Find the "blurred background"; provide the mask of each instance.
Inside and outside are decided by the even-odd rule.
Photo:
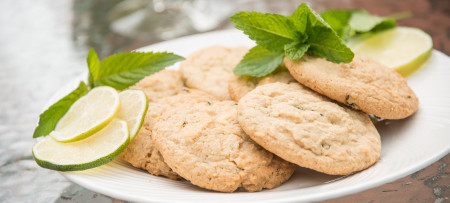
[[[209,1],[205,0],[98,0],[94,1],[74,0],[72,10],[73,14],[72,35],[74,42],[80,46],[93,47],[100,52],[100,56],[106,56],[116,52],[133,50],[142,46],[187,35],[213,30],[228,29],[233,27],[227,17],[238,11],[253,11],[277,13],[287,15],[292,13],[301,2],[306,2],[317,11],[333,8],[364,8],[375,14],[382,16],[389,16],[404,12],[410,12],[412,17],[399,21],[400,25],[419,27],[432,35],[435,42],[435,48],[442,50],[448,54],[450,47],[443,41],[448,38],[450,26],[449,11],[449,1],[441,0],[378,1],[356,0],[308,0],[304,1],[296,0],[242,0],[238,1],[220,0]]]
[[[64,1],[46,0],[0,0],[0,97],[0,202],[122,202],[91,191],[71,183],[56,172],[40,168],[35,163],[31,154],[31,148],[34,143],[32,136],[39,114],[46,102],[59,88],[85,71],[87,66],[85,60],[89,49],[94,48],[101,58],[119,52],[130,51],[143,46],[192,34],[216,30],[229,29],[233,27],[227,17],[238,11],[253,11],[289,14],[293,12],[300,3],[305,2],[317,11],[334,8],[363,8],[374,14],[388,16],[403,12],[410,12],[412,17],[398,21],[399,25],[412,26],[421,28],[432,36],[435,49],[450,55],[450,0],[406,0],[402,1],[380,0],[375,1],[363,0],[218,0],[211,1],[205,0],[68,0]],[[448,174],[449,155],[425,169],[403,179],[360,193],[333,200],[333,202],[364,201],[382,202],[396,200],[396,202],[442,202],[449,201],[450,192]]]

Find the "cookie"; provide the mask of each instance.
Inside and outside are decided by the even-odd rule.
[[[292,82],[297,82],[290,74],[287,69],[283,66],[284,67],[279,67],[276,71],[272,73],[267,76],[258,78],[257,77],[243,76],[238,76],[236,75],[232,76],[228,84],[228,88],[230,96],[232,100],[237,101],[241,98],[246,94],[258,86],[271,83],[278,82],[284,83],[288,84]]]
[[[163,158],[154,145],[151,136],[151,128],[152,120],[151,113],[159,109],[158,106],[152,103],[165,97],[178,94],[184,87],[180,72],[176,70],[169,70],[165,69],[146,77],[134,85],[129,88],[132,89],[142,89],[146,94],[150,103],[147,113],[142,126],[138,133],[123,152],[119,155],[122,159],[135,167],[143,169],[154,175],[167,177],[171,179],[180,179],[181,177],[171,170],[169,166],[165,163]]]
[[[129,163],[135,167],[143,169],[149,172],[150,174],[158,176],[164,176],[170,179],[176,180],[182,178],[172,171],[172,169],[165,163],[163,158],[153,143],[151,136],[151,131],[149,127],[151,121],[146,118],[141,128],[138,133],[123,152],[119,156],[125,161]]]
[[[153,102],[159,99],[164,97],[176,95],[184,86],[181,74],[178,70],[171,70],[165,69],[144,78],[140,81],[134,85],[129,88],[132,89],[139,89],[143,90],[146,94],[148,98],[149,102]]]
[[[305,55],[301,59],[293,61],[286,57],[284,61],[292,76],[300,83],[330,98],[352,107],[385,119],[400,119],[405,118],[417,111],[419,103],[418,99],[403,77],[395,71],[365,56],[356,55],[351,63],[346,64],[342,63],[338,64],[330,62],[323,58]]]
[[[169,98],[177,105],[164,109],[162,115],[154,125],[152,131],[152,138],[167,164],[178,174],[192,183],[203,188],[224,192],[232,192],[239,188],[249,191],[259,191],[265,188],[273,188],[288,180],[297,166],[283,160],[262,148],[249,138],[242,130],[237,121],[237,108],[236,103],[229,101],[199,101],[195,103],[186,103],[185,99],[174,97]]]
[[[141,88],[145,87],[144,91],[148,92],[147,96],[151,97],[153,101],[160,101],[158,102],[150,102],[147,113],[144,119],[143,124],[138,133],[123,152],[119,155],[122,159],[135,167],[143,169],[156,176],[164,176],[170,179],[181,179],[181,177],[177,174],[165,163],[164,159],[153,143],[151,136],[151,128],[155,120],[161,114],[161,110],[168,105],[177,105],[167,100],[168,96],[174,94],[186,100],[195,102],[196,98],[205,99],[200,101],[204,101],[214,98],[203,92],[186,88],[180,88],[177,84],[177,78],[180,82],[179,73],[176,71],[168,71],[164,70],[163,74],[159,74],[160,78],[152,78],[159,75],[155,74],[142,80],[139,84],[134,86]],[[168,84],[155,84],[156,81],[164,82],[165,79]],[[144,81],[148,84],[154,84],[154,86],[145,86],[141,83]]]
[[[238,110],[238,120],[245,132],[256,142],[266,149],[286,160],[301,166],[332,175],[343,175],[362,170],[372,165],[379,159],[381,148],[380,136],[366,113],[339,105],[298,83],[285,84],[281,83],[273,83],[260,86],[248,93],[239,101]]]
[[[230,48],[222,46],[212,46],[200,50],[192,54],[180,64],[180,70],[185,81],[185,85],[188,87],[198,89],[208,93],[216,97],[220,100],[231,100],[228,91],[228,80],[233,74],[232,72],[234,68],[241,60],[248,50],[246,47],[240,47]]]

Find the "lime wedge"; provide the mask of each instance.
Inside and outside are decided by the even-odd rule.
[[[107,125],[115,116],[119,109],[120,103],[119,97],[117,91],[113,88],[105,86],[101,86],[93,89],[86,95],[82,97],[73,104],[68,111],[58,122],[54,130],[49,135],[59,142],[71,142],[80,140],[90,136],[97,132]]]
[[[70,171],[83,170],[96,167],[107,163],[114,159],[117,155],[125,149],[129,142],[129,134],[126,122],[118,119],[114,119],[104,128],[90,137],[77,142],[63,143],[56,141],[50,136],[48,136],[34,145],[32,152],[36,161],[41,167],[61,171]]]
[[[423,63],[431,56],[433,44],[431,37],[420,29],[408,27],[397,27],[386,31],[382,31],[361,39],[351,45],[353,50],[357,53],[366,55],[387,66],[394,69],[403,76],[406,77],[410,75],[420,68]]]
[[[148,104],[148,99],[146,95],[143,91],[139,90],[126,90],[119,93],[120,103],[120,109],[116,117],[123,120],[127,122],[129,128],[130,136],[130,140],[132,140],[138,132],[142,125],[144,120],[144,118],[147,112]]]

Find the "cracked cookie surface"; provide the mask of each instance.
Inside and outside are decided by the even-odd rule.
[[[154,121],[160,114],[161,105],[170,105],[165,101],[167,97],[180,94],[187,99],[195,100],[198,97],[205,98],[207,94],[196,90],[191,90],[184,87],[179,71],[175,70],[162,70],[162,71],[146,77],[130,88],[133,89],[140,89],[144,91],[149,99],[149,106],[141,128],[138,133],[123,152],[119,155],[122,159],[135,167],[143,169],[154,175],[167,177],[170,179],[181,179],[181,177],[172,170],[164,161],[164,159],[154,144],[151,137],[151,127]]]
[[[180,65],[180,70],[187,87],[201,90],[210,94],[216,97],[220,100],[230,100],[230,96],[228,92],[228,83],[229,79],[233,74],[233,70],[234,68],[248,51],[248,49],[244,46],[231,48],[222,46],[210,46],[212,47],[207,47],[195,52],[186,58],[186,60],[182,61]]]
[[[273,188],[288,180],[295,170],[296,166],[280,158],[259,146],[244,133],[237,121],[237,107],[235,102],[229,101],[206,100],[193,103],[186,103],[184,99],[175,96],[170,98],[177,105],[165,108],[159,119],[154,125],[152,130],[154,142],[168,164],[175,172],[195,185],[208,189],[225,192],[232,192],[239,188],[249,191],[259,191],[265,188]]]
[[[184,86],[182,79],[181,74],[178,70],[173,70],[165,69],[144,78],[140,81],[134,85],[129,88],[132,89],[138,89],[142,90],[146,93],[149,102],[154,102],[160,99],[168,96],[172,96],[178,94]]]
[[[380,136],[366,113],[338,105],[327,98],[297,83],[286,84],[280,83],[272,83],[260,86],[247,94],[239,101],[238,110],[238,120],[244,130],[252,139],[263,147],[284,159],[297,165],[333,175],[344,175],[367,168],[372,165],[379,159],[381,148]]]
[[[300,83],[332,99],[352,107],[385,119],[400,119],[405,118],[417,111],[419,103],[418,98],[409,86],[404,78],[394,70],[387,67],[379,63],[368,57],[360,55],[355,55],[353,61],[347,64],[343,63],[338,64],[328,61],[323,58],[306,55],[300,59],[294,61],[286,57],[284,61],[292,76]]]
[[[228,88],[231,99],[235,101],[239,101],[243,96],[258,86],[271,83],[277,82],[286,83],[288,84],[292,82],[297,82],[290,74],[285,67],[279,67],[276,71],[267,76],[259,78],[247,76],[241,76],[233,75],[230,80],[228,84]]]

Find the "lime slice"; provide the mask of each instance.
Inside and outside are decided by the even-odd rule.
[[[148,103],[148,99],[146,95],[143,91],[139,90],[126,90],[119,93],[120,103],[120,109],[116,117],[123,120],[127,122],[129,128],[130,136],[130,140],[132,140],[138,132],[142,125],[144,120],[145,114],[147,113]]]
[[[114,119],[104,128],[90,137],[77,142],[63,143],[56,141],[50,136],[48,136],[34,145],[32,150],[35,160],[41,167],[61,171],[70,171],[83,170],[96,167],[107,163],[114,159],[117,155],[125,149],[129,142],[129,135],[127,123],[119,119]]]
[[[68,111],[58,122],[54,130],[50,134],[54,139],[60,142],[71,142],[80,140],[90,136],[105,127],[114,117],[119,110],[120,102],[118,94],[116,90],[110,87],[104,86],[92,89],[87,95],[82,97],[73,104]]]
[[[397,27],[389,30],[376,33],[360,40],[351,45],[353,49],[356,53],[363,54],[368,56],[389,67],[394,69],[405,77],[410,75],[420,68],[423,63],[431,56],[433,44],[431,37],[420,29],[407,27]]]

